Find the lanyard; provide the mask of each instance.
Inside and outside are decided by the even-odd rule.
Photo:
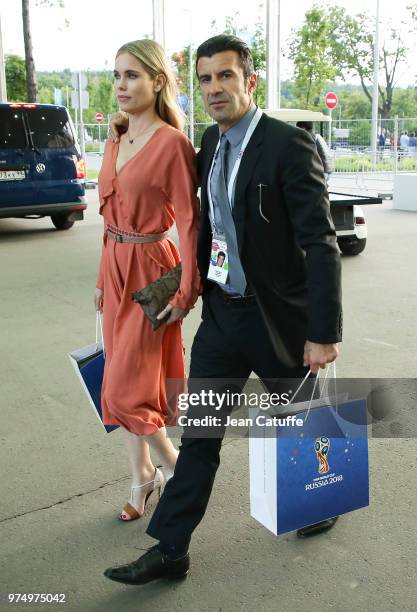
[[[261,109],[257,108],[256,112],[247,130],[232,171],[228,185],[228,197],[230,207],[232,202],[233,188],[243,155],[248,144],[263,114]],[[214,208],[211,191],[211,179],[216,158],[220,145],[220,138],[213,157],[213,158],[208,178],[207,189],[211,218],[214,229],[215,229],[215,223]]]

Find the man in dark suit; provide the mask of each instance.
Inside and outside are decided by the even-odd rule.
[[[205,107],[217,124],[205,130],[198,159],[201,188],[201,223],[198,247],[198,262],[204,284],[202,320],[194,340],[191,355],[190,380],[206,381],[209,389],[213,379],[246,380],[253,371],[273,390],[282,379],[303,379],[311,369],[313,375],[337,358],[342,329],[340,259],[321,162],[311,136],[304,131],[268,117],[253,105],[256,82],[251,53],[245,43],[236,37],[221,35],[208,40],[198,48],[196,67]],[[186,575],[189,567],[188,548],[193,531],[204,516],[220,459],[221,437],[188,435],[183,436],[174,476],[168,482],[146,532],[160,542],[135,562],[106,570],[105,575],[110,579],[130,584],[142,584],[161,577],[178,578]],[[333,519],[298,531],[301,537],[327,530],[335,523]],[[213,270],[219,250],[225,254],[228,273],[218,277]]]

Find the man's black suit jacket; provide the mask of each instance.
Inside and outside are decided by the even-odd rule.
[[[263,114],[243,155],[236,181],[233,212],[241,261],[248,281],[255,294],[278,358],[290,368],[302,364],[303,349],[306,339],[318,343],[335,343],[341,341],[342,325],[341,292],[341,264],[322,165],[311,136],[305,131],[269,117]],[[197,255],[200,272],[206,289],[212,234],[208,214],[207,179],[219,136],[219,127],[213,124],[204,134],[197,160],[201,185],[201,216]]]

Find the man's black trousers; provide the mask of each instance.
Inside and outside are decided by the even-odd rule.
[[[203,388],[200,379],[209,379],[204,387],[208,390],[213,387],[213,379],[237,379],[244,383],[253,371],[271,391],[269,386],[272,379],[303,379],[309,369],[302,366],[291,370],[280,363],[274,351],[266,328],[256,302],[225,301],[222,291],[213,285],[212,289],[203,296],[202,321],[192,344],[189,384],[193,386],[193,380],[199,380],[199,389]],[[205,513],[220,460],[220,452],[222,441],[222,429],[215,437],[206,437],[183,435],[174,475],[167,483],[164,492],[149,524],[147,533],[163,543],[183,549],[187,548],[193,531],[202,519]]]

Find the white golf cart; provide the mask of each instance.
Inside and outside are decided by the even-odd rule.
[[[364,214],[361,205],[368,204],[381,204],[383,199],[373,197],[333,192],[329,191],[331,214],[336,230],[338,244],[342,253],[346,255],[357,255],[365,249],[367,236],[367,228]],[[297,109],[288,109],[284,108],[277,110],[265,110],[264,112],[268,115],[279,120],[295,124],[299,121],[307,121],[319,124],[319,132],[323,137],[323,132],[324,124],[330,121],[329,116],[317,111],[313,111]]]

